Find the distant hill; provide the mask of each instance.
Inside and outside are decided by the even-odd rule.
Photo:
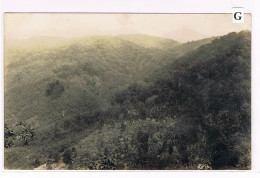
[[[148,48],[168,49],[171,49],[179,45],[180,45],[180,43],[174,40],[166,38],[156,37],[147,35],[139,34],[134,34],[132,35],[121,35],[117,37],[119,38],[128,41],[143,47]]]
[[[169,38],[173,39],[179,42],[184,43],[190,41],[195,41],[200,40],[206,38],[207,38],[209,37],[205,35],[191,29],[186,28],[182,28],[182,29],[175,30],[170,33],[166,34],[165,35]]]
[[[56,37],[44,36],[36,36],[28,39],[14,40],[5,40],[5,48],[8,49],[13,48],[17,48],[31,50],[37,48],[51,48],[59,46],[59,45],[63,45],[72,40],[73,39],[67,38]]]
[[[116,38],[134,43],[134,44],[147,48],[153,48],[166,49],[175,47],[181,44],[171,39],[152,36],[141,34],[128,34],[130,35],[109,36],[97,36],[89,37],[67,38],[56,37],[46,36],[38,36],[32,37],[28,39],[14,40],[6,40],[5,43],[5,47],[6,49],[15,48],[26,49],[31,50],[37,48],[53,48],[55,47],[67,45],[73,42],[78,42],[76,41],[84,39],[86,40],[90,39],[94,37],[99,38],[99,37],[108,38]]]

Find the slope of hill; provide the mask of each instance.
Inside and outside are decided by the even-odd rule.
[[[146,37],[147,43],[144,47],[117,37],[107,36],[94,36],[68,41],[62,44],[53,46],[44,38],[46,43],[45,47],[40,46],[36,47],[38,42],[32,41],[27,49],[21,48],[7,49],[5,55],[5,75],[5,122],[9,129],[13,129],[16,133],[16,137],[20,137],[24,129],[28,131],[30,136],[32,130],[36,130],[37,135],[32,139],[35,145],[49,145],[51,148],[47,146],[40,148],[39,152],[43,152],[45,156],[55,147],[68,143],[73,144],[73,142],[68,140],[76,138],[75,134],[79,135],[79,138],[84,137],[85,133],[77,134],[82,130],[88,133],[96,128],[92,125],[85,128],[80,128],[77,126],[78,118],[88,118],[88,124],[102,117],[102,112],[107,110],[110,98],[117,92],[125,89],[130,85],[135,82],[145,85],[144,79],[151,74],[154,69],[167,63],[169,59],[165,58],[161,59],[164,54],[163,49],[151,48],[146,48],[153,40],[158,41],[157,37]],[[20,149],[28,141],[22,141],[18,138],[15,145],[9,150],[11,154],[15,153],[11,149]],[[25,168],[31,167],[31,165],[12,163],[10,167],[16,168],[20,167]],[[6,146],[13,143],[7,140]],[[33,42],[35,47],[29,48]],[[58,142],[52,142],[56,138]],[[59,132],[58,136],[54,132]],[[72,135],[70,138],[66,134]]]
[[[247,74],[250,63],[250,35],[246,31],[238,34],[233,33],[215,40],[212,38],[180,45],[170,39],[163,42],[159,38],[145,36],[147,43],[136,41],[138,35],[129,41],[130,36],[108,37],[89,37],[76,40],[68,44],[51,49],[30,51],[17,53],[13,51],[8,56],[10,62],[5,69],[5,169],[31,169],[40,166],[49,169],[56,167],[65,167],[69,169],[168,169],[233,168],[245,168],[249,166],[246,154],[250,153],[248,146],[250,139],[248,128],[250,124],[248,94],[250,78]],[[217,157],[222,153],[231,154],[224,163],[216,163]],[[153,80],[149,79],[155,70],[161,71],[163,78],[152,76]],[[227,153],[220,146],[227,147],[232,151]],[[226,128],[225,124],[232,126],[229,133]],[[221,145],[213,139],[224,140]],[[239,90],[240,85],[247,89],[243,91]],[[243,108],[243,113],[238,111],[238,107]],[[233,117],[240,118],[235,123]],[[237,82],[231,86],[226,83]],[[242,120],[246,123],[241,127]],[[219,76],[216,71],[222,71]],[[215,99],[223,97],[221,101]],[[240,146],[240,150],[233,152]],[[215,132],[216,138],[212,138]],[[215,87],[219,88],[214,92]],[[234,92],[232,96],[230,90]]]

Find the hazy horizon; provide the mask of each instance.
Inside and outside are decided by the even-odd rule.
[[[236,32],[244,30],[251,30],[251,14],[245,14],[245,23],[241,24],[237,23],[232,23],[232,19],[231,14],[195,14],[191,16],[191,14],[102,14],[72,13],[63,13],[59,14],[55,13],[5,13],[5,24],[4,28],[5,40],[21,40],[39,36],[49,37],[72,38],[76,38],[90,36],[104,36],[109,35],[113,36],[122,35],[141,34],[173,39],[180,42],[184,42],[201,39],[213,36],[219,36],[224,35],[230,32]]]

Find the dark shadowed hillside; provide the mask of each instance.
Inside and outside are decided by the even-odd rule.
[[[147,88],[136,85],[132,85],[129,89],[116,95],[114,99],[114,106],[118,105],[123,106],[125,122],[135,123],[131,127],[136,127],[137,138],[146,139],[139,142],[140,145],[147,143],[144,147],[139,161],[147,160],[136,165],[135,169],[197,169],[200,167],[207,169],[246,169],[250,168],[250,146],[251,122],[250,105],[251,101],[250,96],[250,56],[251,33],[246,31],[238,33],[232,33],[215,40],[211,43],[200,47],[196,50],[174,61],[171,65],[167,65],[158,77],[158,81],[152,86]],[[143,126],[151,124],[148,130]],[[138,134],[142,134],[139,138]]]

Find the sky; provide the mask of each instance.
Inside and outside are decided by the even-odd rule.
[[[183,42],[200,39],[206,37],[223,35],[233,31],[237,32],[246,29],[251,30],[251,14],[245,14],[245,23],[232,23],[232,14],[99,14],[77,13],[5,13],[4,20],[4,30],[5,40],[19,40],[39,36],[46,36],[70,38],[97,35],[110,35],[133,34],[144,34],[168,38]]]

